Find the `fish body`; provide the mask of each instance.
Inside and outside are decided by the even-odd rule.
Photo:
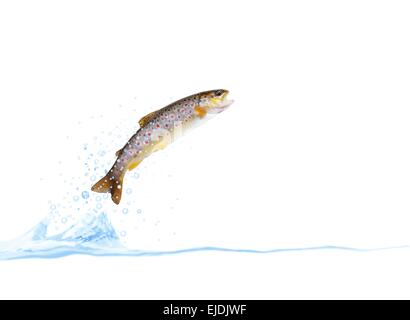
[[[148,114],[139,121],[140,128],[129,140],[122,149],[118,150],[116,154],[117,158],[114,164],[105,177],[100,180],[92,187],[92,191],[103,193],[111,193],[111,198],[115,204],[119,204],[121,200],[123,186],[123,182],[126,172],[132,170],[151,154],[156,151],[163,149],[188,130],[204,122],[212,115],[223,111],[230,106],[233,101],[226,99],[229,91],[220,89],[198,93],[179,100],[163,108]]]

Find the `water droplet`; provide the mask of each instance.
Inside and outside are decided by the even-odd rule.
[[[128,214],[128,210],[129,209],[125,208],[122,210],[123,214]]]
[[[85,191],[83,191],[81,195],[83,199],[88,199],[89,197],[89,192]]]
[[[130,188],[129,187],[126,191],[127,194],[131,194],[132,193],[132,189]]]
[[[74,202],[75,201],[78,201],[79,199],[79,197],[77,195],[73,197]]]

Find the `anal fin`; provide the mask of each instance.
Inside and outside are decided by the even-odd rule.
[[[142,161],[142,160],[138,161],[132,163],[128,166],[128,170],[131,171],[137,167]]]

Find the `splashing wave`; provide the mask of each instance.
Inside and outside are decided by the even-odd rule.
[[[169,251],[152,251],[130,250],[121,243],[117,234],[105,213],[102,213],[97,216],[89,214],[77,223],[60,233],[48,236],[49,219],[45,219],[34,228],[21,237],[13,241],[0,244],[0,260],[8,260],[28,258],[56,258],[76,254],[99,256],[156,256],[206,251],[235,252],[240,253],[263,254],[272,253],[329,250],[349,251],[358,252],[365,252],[396,249],[409,249],[410,246],[387,247],[383,248],[363,249],[349,247],[333,246],[324,246],[300,248],[289,248],[265,250],[239,249],[235,249],[216,247],[201,247]]]

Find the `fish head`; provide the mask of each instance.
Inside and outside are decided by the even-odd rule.
[[[230,91],[223,89],[219,89],[215,90],[211,90],[199,94],[199,105],[207,109],[207,113],[219,113],[227,109],[233,102],[233,100],[226,99]]]

